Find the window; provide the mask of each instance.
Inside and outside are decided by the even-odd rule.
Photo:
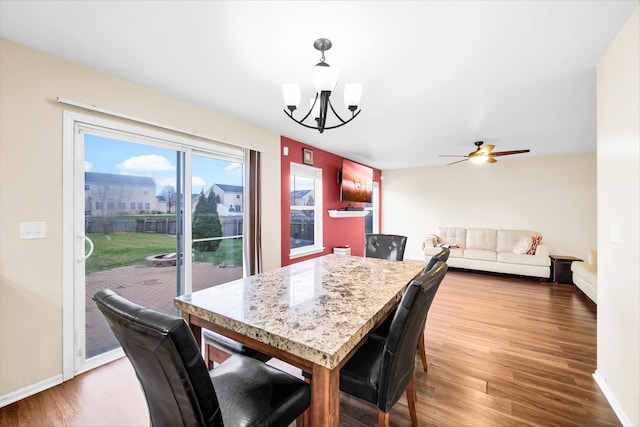
[[[109,212],[111,212],[115,210],[115,203],[114,199],[108,199],[107,204],[107,208]]]
[[[136,203],[135,202],[131,202],[130,205],[130,210],[133,210],[131,211],[135,210],[136,206]]]
[[[291,162],[290,177],[290,259],[321,252],[324,250],[322,238],[322,170],[320,169]]]
[[[379,185],[376,181],[373,184],[373,192],[372,203],[365,204],[365,210],[367,213],[365,217],[365,234],[379,233]]]
[[[124,201],[119,201],[118,206],[118,210],[121,211],[125,211],[126,209],[126,202]]]
[[[95,210],[97,210],[99,211],[103,209],[103,204],[101,199],[95,199],[94,202]]]

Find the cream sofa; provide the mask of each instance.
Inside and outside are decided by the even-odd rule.
[[[536,277],[548,279],[550,275],[550,260],[548,247],[539,243],[541,239],[540,234],[532,231],[484,228],[439,227],[435,233],[426,237],[423,243],[425,257],[428,259],[440,250],[440,246],[450,247],[450,254],[447,264],[451,267]],[[534,237],[538,237],[538,243],[534,254],[528,254],[527,241],[532,242]]]
[[[591,250],[587,252],[587,257],[585,261],[575,261],[571,263],[571,267],[573,283],[596,304],[597,302],[597,250]]]

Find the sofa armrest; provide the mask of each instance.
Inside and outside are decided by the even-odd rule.
[[[538,257],[549,257],[549,248],[547,245],[539,244],[536,249],[534,256]]]
[[[597,263],[597,251],[595,250],[589,250],[587,253],[587,257],[585,261],[590,264],[596,265]]]
[[[435,246],[434,237],[432,236],[428,236],[424,238],[422,243],[422,247],[423,253],[426,249],[427,248],[433,247]]]

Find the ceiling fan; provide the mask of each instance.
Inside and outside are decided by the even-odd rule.
[[[498,161],[494,157],[525,153],[530,152],[530,149],[506,151],[497,152],[493,152],[494,145],[488,145],[483,147],[483,141],[478,141],[474,143],[477,147],[476,150],[466,155],[440,155],[440,157],[463,157],[465,158],[448,164],[446,165],[451,165],[469,160],[475,163],[483,163],[481,162],[494,163]]]

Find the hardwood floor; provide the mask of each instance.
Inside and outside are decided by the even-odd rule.
[[[420,360],[416,356],[417,407],[419,424],[425,426],[621,426],[618,420],[592,377],[596,367],[596,305],[572,286],[542,283],[536,280],[456,271],[449,271],[439,290],[428,316],[425,332],[427,339],[428,373],[423,372]],[[146,404],[130,364],[126,358],[77,377],[59,386],[0,409],[0,426],[126,426],[149,425]],[[341,398],[341,426],[369,426],[378,423],[374,406],[343,394]],[[391,426],[409,426],[410,422],[406,401],[402,398],[391,411]],[[295,369],[275,361],[271,363],[295,373]]]

